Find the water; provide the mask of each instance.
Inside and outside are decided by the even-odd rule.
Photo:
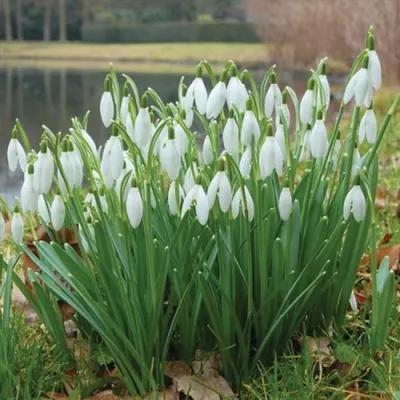
[[[87,110],[91,111],[88,124],[88,130],[98,145],[103,144],[109,135],[109,131],[101,123],[99,112],[99,101],[102,94],[105,72],[99,71],[48,70],[17,68],[2,68],[0,72],[0,119],[1,123],[0,146],[0,193],[11,205],[19,194],[23,178],[22,171],[10,172],[7,165],[6,151],[16,118],[21,121],[27,133],[32,146],[36,149],[42,133],[42,124],[46,125],[54,132],[68,132],[73,117],[83,117]],[[156,90],[165,102],[175,102],[177,98],[177,88],[180,79],[180,75],[133,73],[129,74],[135,81],[141,94],[149,87]],[[281,82],[290,85],[300,95],[305,89],[308,72],[280,71],[279,76]],[[262,80],[263,70],[255,74],[258,81]],[[188,77],[186,81],[190,82],[192,78]]]

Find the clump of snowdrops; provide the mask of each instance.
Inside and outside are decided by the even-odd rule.
[[[110,137],[101,149],[87,132],[88,114],[83,120],[73,119],[69,134],[55,134],[45,126],[39,153],[31,149],[21,123],[17,122],[8,150],[9,168],[14,171],[18,166],[26,173],[19,203],[15,204],[11,226],[13,240],[41,267],[41,273],[30,273],[31,280],[41,280],[53,294],[71,305],[103,339],[130,392],[142,395],[163,385],[163,363],[170,359],[190,360],[197,350],[219,352],[224,374],[237,389],[256,372],[258,363],[269,364],[285,347],[298,330],[340,328],[347,312],[360,259],[367,247],[374,224],[373,205],[378,177],[377,152],[396,104],[391,109],[379,129],[373,110],[373,94],[381,85],[381,69],[372,29],[368,32],[367,47],[354,62],[335,122],[328,134],[326,119],[330,103],[330,88],[326,72],[328,61],[323,58],[315,71],[311,71],[306,90],[300,101],[293,89],[279,87],[277,71],[273,65],[258,86],[249,70],[239,73],[234,62],[228,61],[218,77],[206,60],[197,66],[195,79],[191,82],[182,79],[177,90],[177,103],[165,104],[152,88],[140,95],[133,80],[123,74],[123,89],[113,66],[107,75],[100,107],[102,122],[110,130]],[[38,242],[39,259],[23,245],[24,228],[32,229],[39,217],[53,239],[52,243]],[[62,228],[72,228],[77,236],[82,253],[80,258],[70,246],[62,244]],[[349,131],[340,131],[340,123],[346,106],[353,109]],[[369,149],[360,155],[359,145],[366,141]],[[203,79],[210,79],[212,90],[207,92]],[[196,140],[204,136],[201,147]]]

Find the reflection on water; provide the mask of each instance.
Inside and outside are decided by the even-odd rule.
[[[8,169],[6,155],[6,150],[16,118],[21,121],[27,133],[32,146],[36,148],[42,132],[42,124],[46,125],[54,132],[62,131],[67,132],[70,126],[71,118],[76,116],[81,118],[87,110],[91,111],[88,126],[88,130],[98,145],[104,143],[109,133],[101,123],[99,112],[99,102],[103,88],[104,72],[55,70],[24,69],[0,68],[0,119],[1,123],[0,146],[0,195],[5,197],[10,205],[19,194],[22,183],[22,173],[18,171],[12,174]],[[149,87],[156,90],[165,102],[175,102],[177,98],[177,87],[181,76],[168,74],[141,74],[129,74],[135,81],[141,94]],[[279,74],[281,83],[290,85],[299,94],[305,90],[308,74],[303,72],[281,72]],[[263,73],[258,73],[257,80],[261,81]],[[186,82],[190,82],[192,78],[187,78]]]

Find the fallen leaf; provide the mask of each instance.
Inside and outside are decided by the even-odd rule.
[[[390,233],[386,233],[382,239],[381,241],[381,245],[382,245],[386,244],[390,242],[393,236],[394,235]]]
[[[100,392],[96,394],[89,397],[86,397],[86,400],[123,400],[122,397],[116,395],[110,390],[105,390],[107,391]]]
[[[68,395],[64,394],[56,393],[46,393],[46,397],[47,395],[48,399],[53,400],[68,399]]]
[[[164,391],[160,391],[156,393],[155,392],[147,394],[144,398],[136,396],[133,400],[144,400],[142,399],[148,400],[152,400],[156,399],[161,400],[179,400],[179,393],[175,387],[169,387]],[[125,396],[121,399],[126,400],[132,399],[129,397],[125,397]]]
[[[323,366],[328,367],[332,365],[336,360],[334,356],[332,355],[330,347],[330,339],[325,337],[318,338],[314,338],[309,336],[307,336],[304,341],[307,348],[311,355],[315,357]]]
[[[377,266],[379,267],[384,258],[384,257],[388,256],[389,258],[389,268],[395,271],[397,271],[399,267],[400,261],[400,244],[396,244],[398,245],[387,246],[389,247],[384,247],[376,249],[376,256]]]

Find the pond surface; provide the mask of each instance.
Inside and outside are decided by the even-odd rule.
[[[0,119],[1,123],[0,146],[0,193],[11,205],[19,194],[23,178],[21,171],[13,173],[8,170],[6,152],[16,117],[21,121],[27,133],[32,146],[36,148],[41,136],[43,123],[54,132],[67,132],[71,124],[71,118],[76,116],[81,118],[87,110],[91,110],[88,126],[88,130],[97,144],[103,144],[110,133],[101,123],[99,112],[99,101],[102,94],[104,77],[106,73],[101,71],[82,71],[12,68],[2,68],[0,72]],[[177,87],[180,79],[180,75],[164,74],[154,74],[132,73],[131,75],[142,94],[149,86],[156,90],[165,102],[175,102],[177,98]],[[304,91],[307,80],[307,73],[280,72],[280,80],[294,88],[299,96]],[[262,73],[260,73],[258,79],[262,80]],[[189,82],[193,79],[189,77],[185,80]]]

